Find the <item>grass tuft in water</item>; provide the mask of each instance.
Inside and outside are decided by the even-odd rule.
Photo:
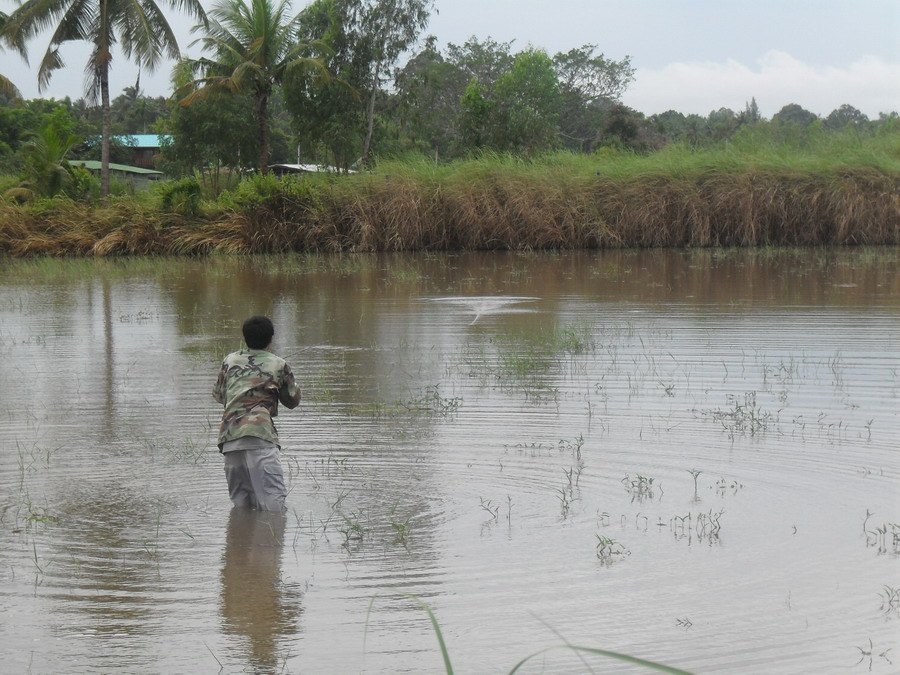
[[[610,564],[614,561],[624,556],[630,555],[630,551],[622,544],[612,538],[596,535],[597,541],[595,552],[597,558],[606,564]]]

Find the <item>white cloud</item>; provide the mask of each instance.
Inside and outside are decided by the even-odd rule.
[[[675,62],[657,70],[638,68],[635,80],[623,98],[624,103],[647,115],[671,110],[707,115],[710,111],[725,107],[738,111],[754,96],[764,117],[770,117],[785,105],[794,103],[823,116],[843,104],[851,104],[873,119],[881,112],[900,111],[900,63],[889,63],[876,56],[864,56],[845,67],[815,66],[802,62],[784,51],[768,51],[752,68],[732,59],[722,62]]]

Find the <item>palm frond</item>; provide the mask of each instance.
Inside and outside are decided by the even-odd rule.
[[[0,93],[1,93],[14,99],[21,99],[21,93],[14,83],[6,77],[0,74]]]

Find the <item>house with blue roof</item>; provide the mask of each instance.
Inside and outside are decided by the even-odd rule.
[[[169,139],[170,137],[166,135],[148,134],[131,134],[129,135],[117,135],[112,138],[121,145],[133,148],[133,152],[129,164],[133,166],[148,169],[156,169],[157,158],[161,151],[161,140]]]

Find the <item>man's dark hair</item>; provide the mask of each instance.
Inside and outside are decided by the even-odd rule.
[[[248,347],[252,349],[265,349],[270,343],[274,334],[274,328],[271,320],[268,317],[256,315],[249,318],[244,321],[242,329],[243,335]]]

